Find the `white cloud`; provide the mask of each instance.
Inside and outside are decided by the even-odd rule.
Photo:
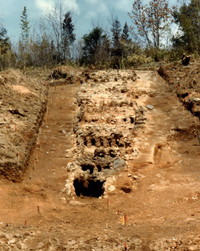
[[[45,12],[46,11],[50,11],[55,7],[56,3],[60,3],[64,5],[62,6],[64,7],[68,10],[73,11],[77,13],[79,13],[80,12],[79,7],[76,1],[77,0],[35,0],[36,7],[40,9],[40,10]]]
[[[42,11],[48,11],[52,10],[54,6],[54,2],[51,0],[36,0],[35,3],[37,8],[38,8]]]
[[[116,4],[116,8],[119,10],[127,12],[130,12],[132,7],[132,2],[129,0],[118,0]]]
[[[79,5],[78,5],[76,0],[68,0],[64,1],[64,6],[65,4],[66,8],[77,13],[80,13]]]
[[[85,14],[85,16],[87,19],[96,18],[94,17],[99,17],[99,15],[105,17],[109,15],[110,15],[110,13],[108,7],[105,3],[101,2],[96,2],[98,3],[94,5],[96,6],[91,6],[91,7],[90,9],[88,5],[88,10]],[[97,1],[95,0],[84,0],[87,1],[88,3],[94,1]]]

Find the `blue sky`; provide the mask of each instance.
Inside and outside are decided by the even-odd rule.
[[[62,0],[64,4],[64,9],[72,11],[73,15],[73,19],[75,26],[75,30],[78,37],[80,37],[85,34],[89,32],[94,26],[99,25],[105,29],[110,31],[110,25],[112,18],[118,17],[123,26],[126,21],[130,24],[130,19],[128,16],[127,12],[131,10],[132,2],[134,0]],[[46,11],[51,9],[55,5],[56,0],[0,0],[0,21],[7,30],[9,37],[13,40],[17,40],[19,36],[20,32],[20,17],[24,6],[27,6],[28,18],[31,23],[32,28],[36,28],[40,18],[44,15]]]

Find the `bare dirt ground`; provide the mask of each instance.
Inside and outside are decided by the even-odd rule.
[[[94,78],[80,88],[80,84],[55,86],[50,87],[47,110],[39,135],[35,149],[31,157],[29,166],[22,183],[11,183],[5,179],[0,179],[0,250],[93,250],[97,251],[104,250],[120,251],[125,250],[200,250],[200,238],[199,227],[200,215],[199,150],[200,146],[196,132],[199,127],[199,120],[188,111],[179,100],[176,94],[168,84],[156,73],[152,71],[137,71],[137,77],[135,81],[131,79],[125,81],[123,77],[131,73],[125,72],[120,72],[121,77],[111,79],[119,73],[112,71],[108,73],[110,79],[106,80],[101,85]],[[143,113],[143,123],[137,125],[130,123],[129,138],[134,149],[134,153],[127,153],[125,168],[114,173],[113,189],[108,190],[99,198],[72,195],[68,195],[66,188],[66,181],[71,176],[71,171],[66,168],[68,163],[76,161],[77,155],[77,136],[74,132],[75,119],[80,110],[76,102],[77,98],[75,93],[86,90],[86,99],[94,94],[96,88],[96,94],[111,93],[110,100],[115,98],[119,100],[122,96],[132,100]],[[127,103],[119,113],[129,116],[131,111],[136,112],[135,107]],[[124,128],[122,121],[108,122],[98,122],[115,128]],[[99,116],[102,120],[112,110],[109,105]],[[106,72],[97,72],[98,79],[104,78]],[[119,148],[119,156],[123,158],[124,147]],[[95,127],[96,120],[88,123]],[[128,91],[124,90],[124,86],[129,86]],[[82,120],[82,127],[87,122]],[[109,85],[115,89],[109,89]]]

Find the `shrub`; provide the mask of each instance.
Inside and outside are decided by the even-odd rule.
[[[126,67],[134,67],[146,64],[152,63],[153,61],[153,59],[152,58],[147,56],[144,54],[136,55],[138,54],[133,54],[133,55],[126,57],[128,58],[124,61],[126,62],[124,62]]]

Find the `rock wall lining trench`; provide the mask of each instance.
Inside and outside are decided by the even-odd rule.
[[[138,151],[134,147],[134,141],[132,140],[135,136],[134,133],[135,129],[145,123],[145,119],[142,107],[137,104],[135,97],[132,91],[134,83],[137,77],[134,71],[130,70],[128,71],[113,71],[109,72],[103,71],[88,73],[88,78],[87,82],[83,84],[77,95],[77,103],[79,110],[75,123],[74,130],[76,137],[76,144],[77,152],[76,161],[68,164],[67,169],[69,173],[69,177],[66,182],[66,188],[68,195],[86,196],[93,197],[99,197],[108,192],[115,190],[114,184],[116,175],[127,166],[127,160],[133,159],[138,156]]]

